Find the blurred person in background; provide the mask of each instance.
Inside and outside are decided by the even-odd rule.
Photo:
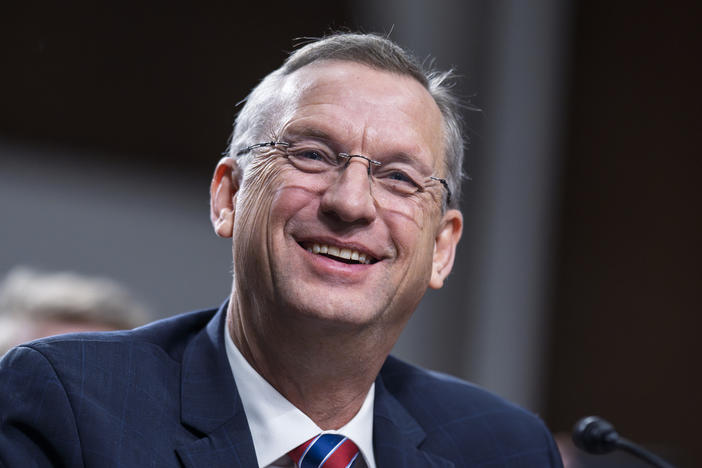
[[[18,266],[9,271],[0,284],[0,356],[14,346],[39,338],[73,332],[122,330],[135,328],[148,322],[150,316],[146,308],[132,297],[127,289],[112,279],[91,277],[71,272],[45,272],[22,266]]]
[[[451,272],[464,221],[459,207],[463,152],[459,102],[452,90],[452,74],[424,68],[416,58],[386,38],[369,34],[337,34],[302,46],[254,89],[237,117],[228,155],[217,163],[210,186],[212,227],[218,236],[232,239],[233,277],[231,296],[218,308],[198,311],[162,320],[130,332],[97,333],[45,339],[13,349],[0,362],[0,463],[9,466],[87,466],[287,467],[359,468],[507,466],[562,467],[560,456],[549,431],[538,417],[476,386],[447,375],[426,371],[388,355],[427,288],[440,289]]]

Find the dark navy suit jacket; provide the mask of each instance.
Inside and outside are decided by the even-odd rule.
[[[257,467],[257,462],[248,425],[225,352],[223,334],[226,308],[199,311],[156,322],[133,331],[65,335],[36,341],[13,349],[0,362],[0,467],[20,468],[53,466],[68,467]],[[377,467],[562,467],[552,437],[539,418],[481,389],[451,377],[421,370],[389,357],[376,380],[373,438]]]

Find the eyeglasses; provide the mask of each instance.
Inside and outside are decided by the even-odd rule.
[[[451,193],[446,179],[433,176],[423,176],[418,169],[408,162],[404,161],[384,163],[362,155],[335,152],[319,141],[299,143],[273,141],[251,145],[237,152],[237,156],[245,155],[255,149],[273,147],[282,148],[285,155],[295,168],[305,173],[316,174],[326,179],[344,169],[351,163],[352,158],[359,158],[368,162],[367,171],[370,178],[380,189],[380,195],[394,199],[407,197],[411,195],[429,190],[435,182],[441,183],[447,193],[446,207],[451,203]]]

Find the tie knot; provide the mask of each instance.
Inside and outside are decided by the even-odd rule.
[[[357,447],[353,441],[342,435],[336,434],[320,434],[297,447],[289,452],[288,454],[293,460],[298,468],[345,468],[350,467],[357,457],[359,452]]]

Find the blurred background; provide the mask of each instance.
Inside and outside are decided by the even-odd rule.
[[[413,362],[476,382],[538,413],[555,433],[567,433],[579,417],[596,413],[612,421],[620,432],[682,466],[702,466],[702,456],[696,448],[702,411],[700,392],[700,317],[702,267],[700,199],[700,46],[700,4],[692,2],[647,2],[479,0],[291,2],[276,0],[263,4],[159,2],[56,2],[31,0],[5,4],[0,15],[1,87],[0,122],[0,276],[19,266],[113,278],[126,287],[156,318],[219,305],[230,291],[230,243],[213,235],[208,218],[208,189],[211,172],[227,144],[237,103],[295,47],[296,39],[342,29],[384,33],[422,58],[432,55],[438,68],[455,68],[462,77],[456,88],[462,97],[482,111],[466,111],[469,144],[462,204],[466,225],[455,271],[442,291],[428,293],[394,352]],[[621,457],[574,457],[565,435],[559,436],[568,466],[640,466]]]

